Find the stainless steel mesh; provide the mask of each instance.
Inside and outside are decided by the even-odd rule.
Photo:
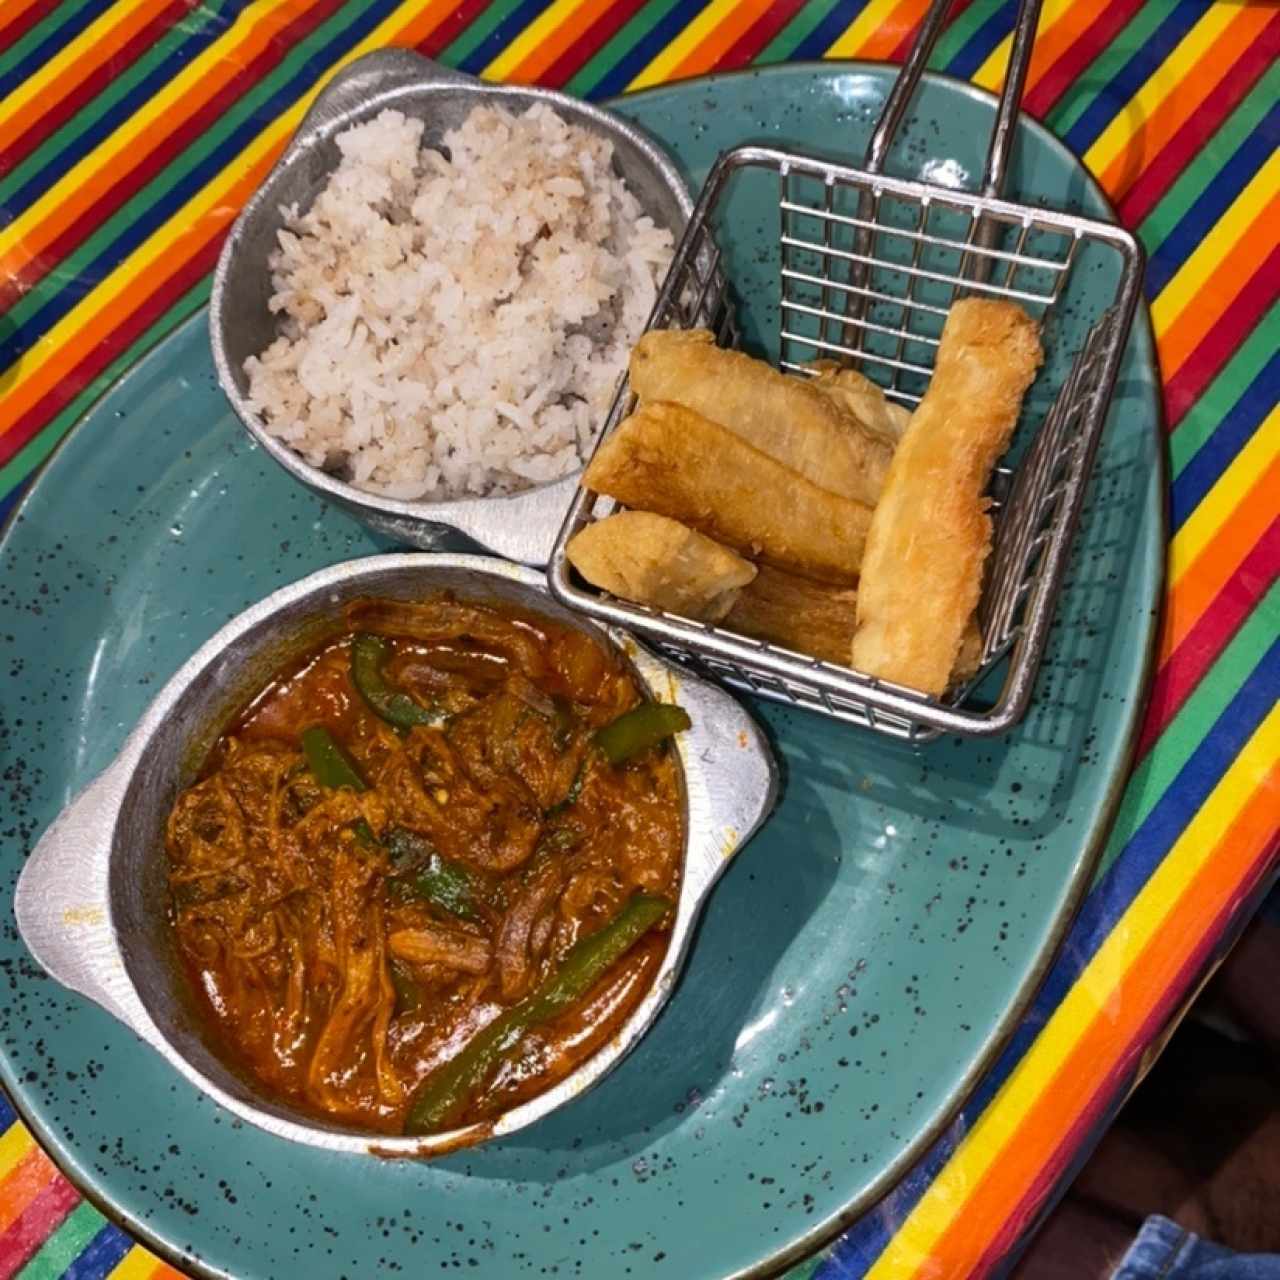
[[[973,681],[937,699],[726,631],[609,597],[572,576],[564,545],[586,522],[612,510],[610,501],[581,488],[569,510],[547,573],[555,597],[584,613],[631,628],[668,654],[767,699],[795,704],[899,738],[919,742],[945,731],[982,736],[1005,731],[1025,713],[1138,294],[1142,255],[1124,230],[1094,220],[903,180],[768,148],[742,147],[721,156],[709,177],[649,321],[649,328],[710,328],[722,345],[740,346],[742,334],[723,250],[737,187],[770,178],[777,183],[778,218],[772,254],[777,283],[776,360],[781,369],[805,377],[816,358],[845,362],[878,382],[890,398],[913,408],[927,387],[947,310],[958,297],[974,294],[1015,300],[1041,322],[1047,362],[1026,405],[1015,444],[991,484],[996,539],[980,597],[979,622],[984,638],[982,669]],[[1112,273],[1116,284],[1110,306],[1082,320],[1071,284],[1086,253]],[[601,438],[633,408],[633,395],[623,381]],[[1003,662],[1003,678],[993,696],[981,696],[997,684],[989,674]],[[1083,336],[1072,351],[1062,349],[1069,330]],[[1066,300],[1071,299],[1072,324],[1059,323]]]

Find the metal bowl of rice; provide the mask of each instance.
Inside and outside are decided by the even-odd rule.
[[[545,564],[595,430],[603,421],[632,343],[642,330],[693,202],[669,158],[639,129],[609,112],[548,89],[484,84],[407,51],[387,50],[367,55],[336,76],[318,97],[288,147],[233,225],[214,273],[210,312],[212,353],[220,384],[249,433],[290,474],[386,537],[423,549],[479,548],[525,564]]]

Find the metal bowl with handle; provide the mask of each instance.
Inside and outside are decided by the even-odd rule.
[[[333,78],[317,98],[284,153],[234,223],[220,255],[213,278],[209,317],[212,356],[220,384],[245,429],[290,475],[375,530],[403,544],[424,549],[461,549],[457,535],[485,550],[522,563],[545,565],[577,480],[574,475],[508,495],[435,501],[395,499],[367,492],[309,463],[267,429],[261,413],[250,403],[244,362],[261,353],[279,334],[279,316],[268,307],[272,291],[269,257],[276,250],[287,207],[310,208],[340,161],[336,135],[391,108],[424,121],[423,147],[435,147],[480,104],[495,104],[520,113],[539,103],[551,106],[562,119],[606,138],[613,146],[615,171],[623,177],[645,214],[679,238],[693,208],[689,191],[666,153],[638,127],[611,112],[547,88],[489,85],[406,50],[383,50],[363,56]]]
[[[143,715],[114,762],[69,805],[44,834],[22,871],[15,894],[15,912],[21,936],[34,957],[57,981],[96,1002],[128,1026],[198,1088],[240,1117],[284,1138],[332,1150],[394,1156],[427,1156],[512,1133],[560,1107],[598,1081],[640,1040],[672,992],[702,905],[730,857],[755,831],[773,806],[777,785],[776,769],[758,726],[729,694],[653,656],[624,633],[585,621],[550,600],[538,572],[481,557],[409,553],[356,560],[320,571],[250,607],[221,629],[176,673]],[[343,605],[360,598],[420,599],[443,590],[474,602],[505,602],[545,614],[622,652],[648,695],[656,701],[681,703],[693,725],[675,739],[685,798],[685,849],[680,890],[670,941],[653,984],[620,1030],[567,1077],[534,1098],[479,1124],[429,1136],[395,1137],[316,1117],[269,1095],[255,1080],[225,1063],[182,971],[169,918],[164,822],[179,790],[193,781],[212,744],[248,701],[281,667],[341,630]]]

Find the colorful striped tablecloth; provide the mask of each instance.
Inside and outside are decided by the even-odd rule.
[[[883,1205],[794,1277],[957,1276],[991,1271],[1038,1220],[1141,1068],[1143,1057],[1254,904],[1273,864],[1280,824],[1280,359],[1280,65],[1280,8],[1263,0],[1046,0],[1025,104],[1084,158],[1149,252],[1147,284],[1164,382],[1172,484],[1168,592],[1155,688],[1133,775],[1097,880],[1049,981],[1009,1048],[945,1138]],[[229,223],[282,147],[320,83],[341,63],[376,46],[405,45],[487,78],[543,82],[593,99],[718,69],[820,56],[901,60],[926,0],[249,0],[2,0],[0,25],[0,515],[9,509],[42,459],[110,380],[207,299],[209,272]],[[141,1280],[172,1272],[107,1221],[60,1176],[0,1097],[0,1277]],[[936,50],[934,67],[997,90],[1007,58],[1015,0],[956,0],[957,17]]]

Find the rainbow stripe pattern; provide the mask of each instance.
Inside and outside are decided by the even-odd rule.
[[[1280,8],[1260,0],[1046,0],[1025,104],[1084,158],[1149,252],[1147,286],[1164,384],[1172,483],[1168,591],[1154,691],[1131,779],[1099,873],[1070,939],[1033,1009],[960,1118],[884,1205],[792,1276],[819,1279],[984,1275],[1024,1237],[1141,1068],[1146,1055],[1256,901],[1275,865],[1280,815],[1280,223]],[[900,60],[927,0],[86,0],[3,0],[0,24],[0,516],[12,506],[42,460],[105,385],[207,299],[208,273],[235,212],[267,170],[321,83],[343,62],[381,45],[408,46],[485,78],[548,84],[591,98],[742,65],[827,56]],[[0,1279],[151,1280],[177,1276],[79,1197],[0,1098]],[[1014,0],[960,0],[933,66],[997,90],[1008,55]]]

